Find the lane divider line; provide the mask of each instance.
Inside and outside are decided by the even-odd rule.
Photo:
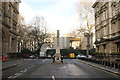
[[[55,76],[52,76],[52,79],[55,80]]]

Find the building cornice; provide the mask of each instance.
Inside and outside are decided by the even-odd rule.
[[[14,30],[10,30],[10,34],[11,32],[15,37],[16,35],[16,37],[20,35],[18,33],[13,31]]]
[[[92,6],[92,8],[95,8],[96,6],[99,2],[97,0]]]
[[[19,15],[19,10],[13,5],[15,4],[10,3],[10,4]]]
[[[99,44],[105,42],[112,41],[120,39],[120,35],[112,38],[105,39],[101,38],[100,41],[97,41],[96,39],[95,44]]]
[[[10,28],[12,27],[7,23],[4,21],[2,21],[2,24],[7,27]]]

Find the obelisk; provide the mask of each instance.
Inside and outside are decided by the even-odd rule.
[[[57,42],[56,47],[55,60],[56,63],[61,63],[61,58],[60,49],[59,36],[59,30],[57,30]]]

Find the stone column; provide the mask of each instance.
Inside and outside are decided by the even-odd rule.
[[[55,56],[55,62],[60,63],[61,63],[61,58],[60,49],[59,36],[59,30],[57,30],[57,43]]]

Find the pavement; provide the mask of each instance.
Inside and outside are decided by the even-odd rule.
[[[117,68],[112,68],[102,65],[94,63],[81,60],[79,60],[79,61],[87,64],[100,69],[103,70],[113,73],[117,75],[120,75],[120,70],[116,69]]]
[[[13,67],[26,62],[26,61],[30,61],[27,59],[13,59],[3,62],[2,63],[2,70]]]

